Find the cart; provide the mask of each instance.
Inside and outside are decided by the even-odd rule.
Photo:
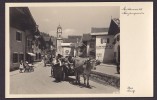
[[[47,67],[45,66],[50,65],[51,67],[52,63],[52,59],[51,55],[45,55],[44,60],[44,66]]]
[[[66,62],[63,66],[62,65],[63,69],[62,79],[65,80],[69,77],[67,76],[74,76],[75,74],[74,68],[73,64],[70,64],[70,65],[67,63]]]

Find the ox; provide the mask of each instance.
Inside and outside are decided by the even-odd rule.
[[[91,86],[89,84],[89,77],[91,72],[91,68],[92,70],[94,63],[93,65],[92,60],[85,58],[76,57],[75,59],[74,57],[74,67],[76,79],[76,83],[79,84],[80,84],[80,75],[83,75],[84,83],[87,87]]]

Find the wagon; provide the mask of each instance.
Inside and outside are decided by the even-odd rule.
[[[74,76],[75,75],[74,72],[74,68],[73,64],[71,64],[69,65],[66,61],[65,63],[62,59],[62,64],[60,67],[59,64],[52,64],[51,72],[51,76],[52,76],[58,81],[62,81],[63,79],[63,81],[67,79],[69,75],[70,76]]]
[[[72,64],[68,65],[70,64],[66,63],[61,67],[63,67],[62,78],[64,80],[65,80],[69,77],[67,76],[75,76],[75,74],[74,65]]]
[[[47,65],[51,65],[52,63],[51,59],[52,61],[52,57],[49,56],[51,55],[46,55],[44,59],[44,64],[45,68]]]

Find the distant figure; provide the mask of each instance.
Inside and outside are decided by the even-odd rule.
[[[19,68],[20,72],[21,74],[24,69],[24,65],[22,60],[21,60]]]
[[[25,68],[24,72],[29,72],[30,67],[29,66],[27,60],[25,64]]]

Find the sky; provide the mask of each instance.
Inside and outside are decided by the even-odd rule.
[[[74,7],[67,6],[69,7],[60,6],[62,7],[29,7],[31,13],[38,26],[39,24],[39,28],[40,32],[44,32],[56,37],[57,28],[59,25],[60,24],[62,28],[62,36],[66,38],[69,35],[81,35],[85,33],[90,33],[92,27],[105,28],[109,28],[111,18],[120,18],[120,7],[116,6],[112,7],[112,6],[82,6],[77,7],[73,6]]]

